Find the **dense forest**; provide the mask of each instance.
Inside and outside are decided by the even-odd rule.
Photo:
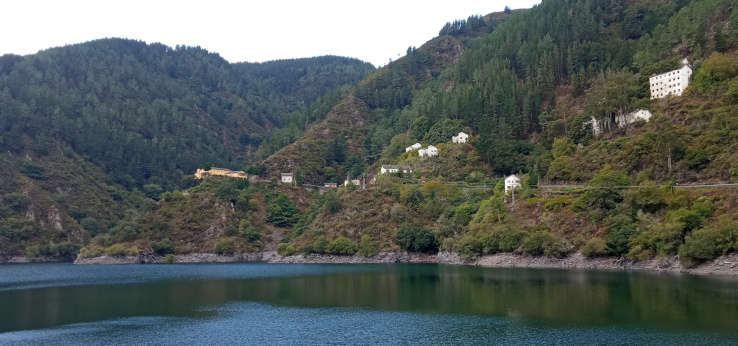
[[[17,154],[32,152],[41,156],[55,149],[70,150],[89,159],[110,175],[111,181],[132,188],[154,183],[169,189],[177,186],[183,174],[189,174],[204,164],[243,168],[247,147],[257,147],[273,130],[285,127],[291,113],[304,112],[311,103],[330,90],[359,81],[374,69],[371,65],[354,59],[325,57],[257,63],[230,64],[219,56],[198,47],[179,46],[175,48],[124,39],[105,39],[72,46],[51,49],[27,56],[4,55],[0,64],[0,127],[3,133],[0,149]]]
[[[124,215],[124,210],[141,204],[141,198],[157,197],[164,191],[191,186],[194,169],[208,165],[243,169],[262,145],[279,142],[293,123],[333,100],[323,96],[338,93],[375,70],[370,64],[354,59],[330,56],[259,63],[229,63],[218,55],[197,47],[178,46],[174,48],[125,39],[105,39],[50,49],[28,56],[5,55],[0,58],[0,158],[4,162],[0,187],[4,205],[0,210],[0,253],[7,247],[17,248],[28,239],[43,243],[73,240],[80,243],[99,229],[107,229]],[[49,207],[58,209],[55,223],[44,218]],[[86,219],[88,227],[80,225]]]
[[[50,163],[71,167],[80,162],[93,163],[78,169],[96,177],[100,187],[129,213],[108,216],[91,205],[64,211],[83,236],[69,240],[84,247],[83,256],[118,255],[150,251],[173,255],[199,251],[223,253],[275,250],[284,255],[322,253],[371,255],[384,249],[421,252],[454,251],[466,258],[500,252],[562,256],[577,250],[586,256],[625,256],[636,259],[678,255],[686,267],[738,249],[738,192],[731,188],[685,188],[681,185],[738,182],[738,157],[734,154],[738,128],[738,58],[738,19],[733,0],[635,0],[547,0],[531,9],[490,14],[445,23],[437,37],[378,70],[355,60],[332,57],[253,64],[231,64],[196,47],[171,48],[112,40],[132,51],[121,55],[116,64],[126,66],[124,56],[165,54],[169,58],[145,65],[149,73],[132,83],[122,71],[107,84],[87,82],[103,74],[93,60],[71,78],[43,73],[40,56],[60,54],[78,46],[58,48],[27,57],[3,56],[3,100],[0,120],[8,133],[1,144],[17,181],[5,191],[15,191],[3,212],[21,225],[23,212],[33,209],[22,191],[29,181],[45,191],[53,187]],[[648,78],[678,68],[685,57],[695,73],[683,96],[651,100]],[[199,164],[245,166],[271,183],[249,183],[217,178],[199,184],[186,175]],[[366,175],[372,184],[367,191],[348,186],[322,193],[276,183],[281,172],[293,172],[298,184],[318,185]],[[36,243],[34,235],[12,234],[13,226],[4,226],[9,252],[18,253]],[[654,117],[619,128],[614,118],[638,109],[648,109]],[[523,179],[514,204],[504,189],[501,177],[515,173]],[[425,159],[404,148],[416,143],[438,146],[439,157]],[[413,174],[376,175],[382,164],[409,164]],[[55,99],[60,83],[74,82],[69,102]],[[468,144],[452,144],[449,138],[461,131],[471,134]],[[592,119],[607,125],[603,134],[593,134]],[[554,191],[539,188],[550,183],[572,186]],[[99,111],[92,103],[118,99]],[[188,57],[184,66],[170,62],[177,56]],[[109,48],[109,41],[90,42]],[[169,82],[153,83],[155,76]]]

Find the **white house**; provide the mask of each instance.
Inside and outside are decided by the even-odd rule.
[[[361,186],[361,183],[359,179],[354,179],[352,180],[345,180],[344,182],[344,186],[349,186],[347,185],[351,184],[355,186]]]
[[[606,119],[602,120],[597,120],[596,118],[592,117],[591,116],[591,120],[587,121],[582,124],[582,129],[586,128],[587,124],[592,126],[592,131],[594,136],[600,135],[603,131],[603,130],[607,123]]]
[[[393,173],[398,173],[402,170],[402,173],[412,173],[412,168],[408,165],[382,165],[380,170],[380,174]]]
[[[513,174],[505,178],[505,193],[506,193],[515,188],[520,187],[522,186],[520,178]]]
[[[431,145],[427,147],[428,148],[418,150],[418,153],[420,157],[424,157],[426,156],[430,157],[434,156],[438,156],[438,148],[434,146]]]
[[[620,116],[616,116],[616,121],[619,127],[622,127],[634,122],[642,119],[648,122],[652,116],[652,113],[648,110],[643,109],[639,109],[631,113],[622,115]]]
[[[671,71],[661,74],[651,76],[649,80],[650,86],[651,99],[662,98],[670,95],[681,96],[683,92],[689,84],[692,73],[692,70],[689,66],[688,60],[686,58],[682,61],[683,67],[680,69]]]
[[[292,184],[293,182],[293,173],[281,173],[281,182],[284,184]]]
[[[615,116],[615,122],[619,127],[623,127],[638,120],[644,119],[642,120],[649,121],[653,114],[648,110],[640,109],[630,113]],[[612,118],[597,119],[593,117],[582,124],[583,130],[588,125],[592,125],[592,131],[593,135],[597,136],[609,129],[612,123]]]
[[[420,143],[416,143],[411,146],[405,148],[406,152],[407,152],[414,150],[419,149],[423,146]]]
[[[452,136],[452,142],[455,143],[466,143],[469,136],[469,135],[463,132],[461,132],[456,136]]]

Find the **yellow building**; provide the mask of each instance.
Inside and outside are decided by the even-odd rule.
[[[199,167],[194,175],[196,179],[203,179],[210,176],[223,176],[244,179],[248,179],[248,175],[242,171],[233,171],[229,169],[213,167],[209,170],[199,169]]]

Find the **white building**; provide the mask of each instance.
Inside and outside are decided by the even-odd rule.
[[[291,173],[281,173],[281,182],[284,184],[292,184],[293,182],[293,174]]]
[[[407,152],[414,150],[419,149],[423,146],[420,143],[416,143],[411,146],[405,148],[406,152]]]
[[[648,122],[652,116],[652,113],[648,110],[640,109],[630,113],[615,116],[614,122],[620,127],[623,127],[629,124],[642,119]],[[584,122],[582,125],[583,130],[588,125],[592,125],[592,131],[593,135],[598,136],[611,127],[612,121],[611,117],[598,120],[593,117],[588,121]]]
[[[428,156],[429,157],[438,156],[438,148],[434,146],[431,145],[427,147],[428,148],[418,150],[418,153],[420,157],[424,157]]]
[[[515,188],[521,187],[521,179],[516,176],[515,174],[508,176],[505,180],[505,193],[507,193],[511,190]]]
[[[412,173],[412,168],[408,165],[382,165],[380,170],[380,174],[393,173],[398,173],[402,170],[402,173]]]
[[[354,179],[352,180],[345,180],[344,182],[344,186],[349,186],[347,185],[351,184],[355,186],[361,186],[361,183],[359,179]]]
[[[582,124],[582,128],[585,129],[587,125],[591,125],[592,129],[593,135],[597,136],[601,134],[606,126],[607,122],[606,119],[600,120],[595,119],[597,118],[591,117],[591,120],[587,121]]]
[[[683,92],[689,84],[692,73],[692,70],[689,66],[688,60],[685,58],[682,62],[684,66],[680,69],[657,75],[651,76],[649,80],[650,84],[651,99],[662,98],[670,95],[681,96]]]
[[[620,116],[616,116],[616,122],[620,128],[626,125],[642,119],[648,122],[652,116],[652,113],[648,110],[643,109],[639,109],[631,113],[622,115]]]
[[[452,142],[455,143],[466,143],[469,136],[469,135],[463,132],[461,132],[456,136],[452,136]]]

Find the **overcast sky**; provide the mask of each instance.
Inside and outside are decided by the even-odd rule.
[[[483,0],[425,1],[384,0],[366,1],[328,0],[298,1],[260,0],[226,1],[152,0],[107,1],[103,0],[66,0],[62,1],[8,0],[0,4],[3,19],[0,24],[0,55],[8,53],[26,55],[48,48],[108,37],[121,37],[153,42],[160,42],[173,47],[177,45],[200,46],[211,52],[216,52],[231,62],[247,61],[251,62],[328,55],[354,57],[381,66],[403,54],[409,46],[419,46],[434,37],[445,23],[475,14],[484,14],[503,10],[506,5],[512,8],[530,8],[541,0]]]

